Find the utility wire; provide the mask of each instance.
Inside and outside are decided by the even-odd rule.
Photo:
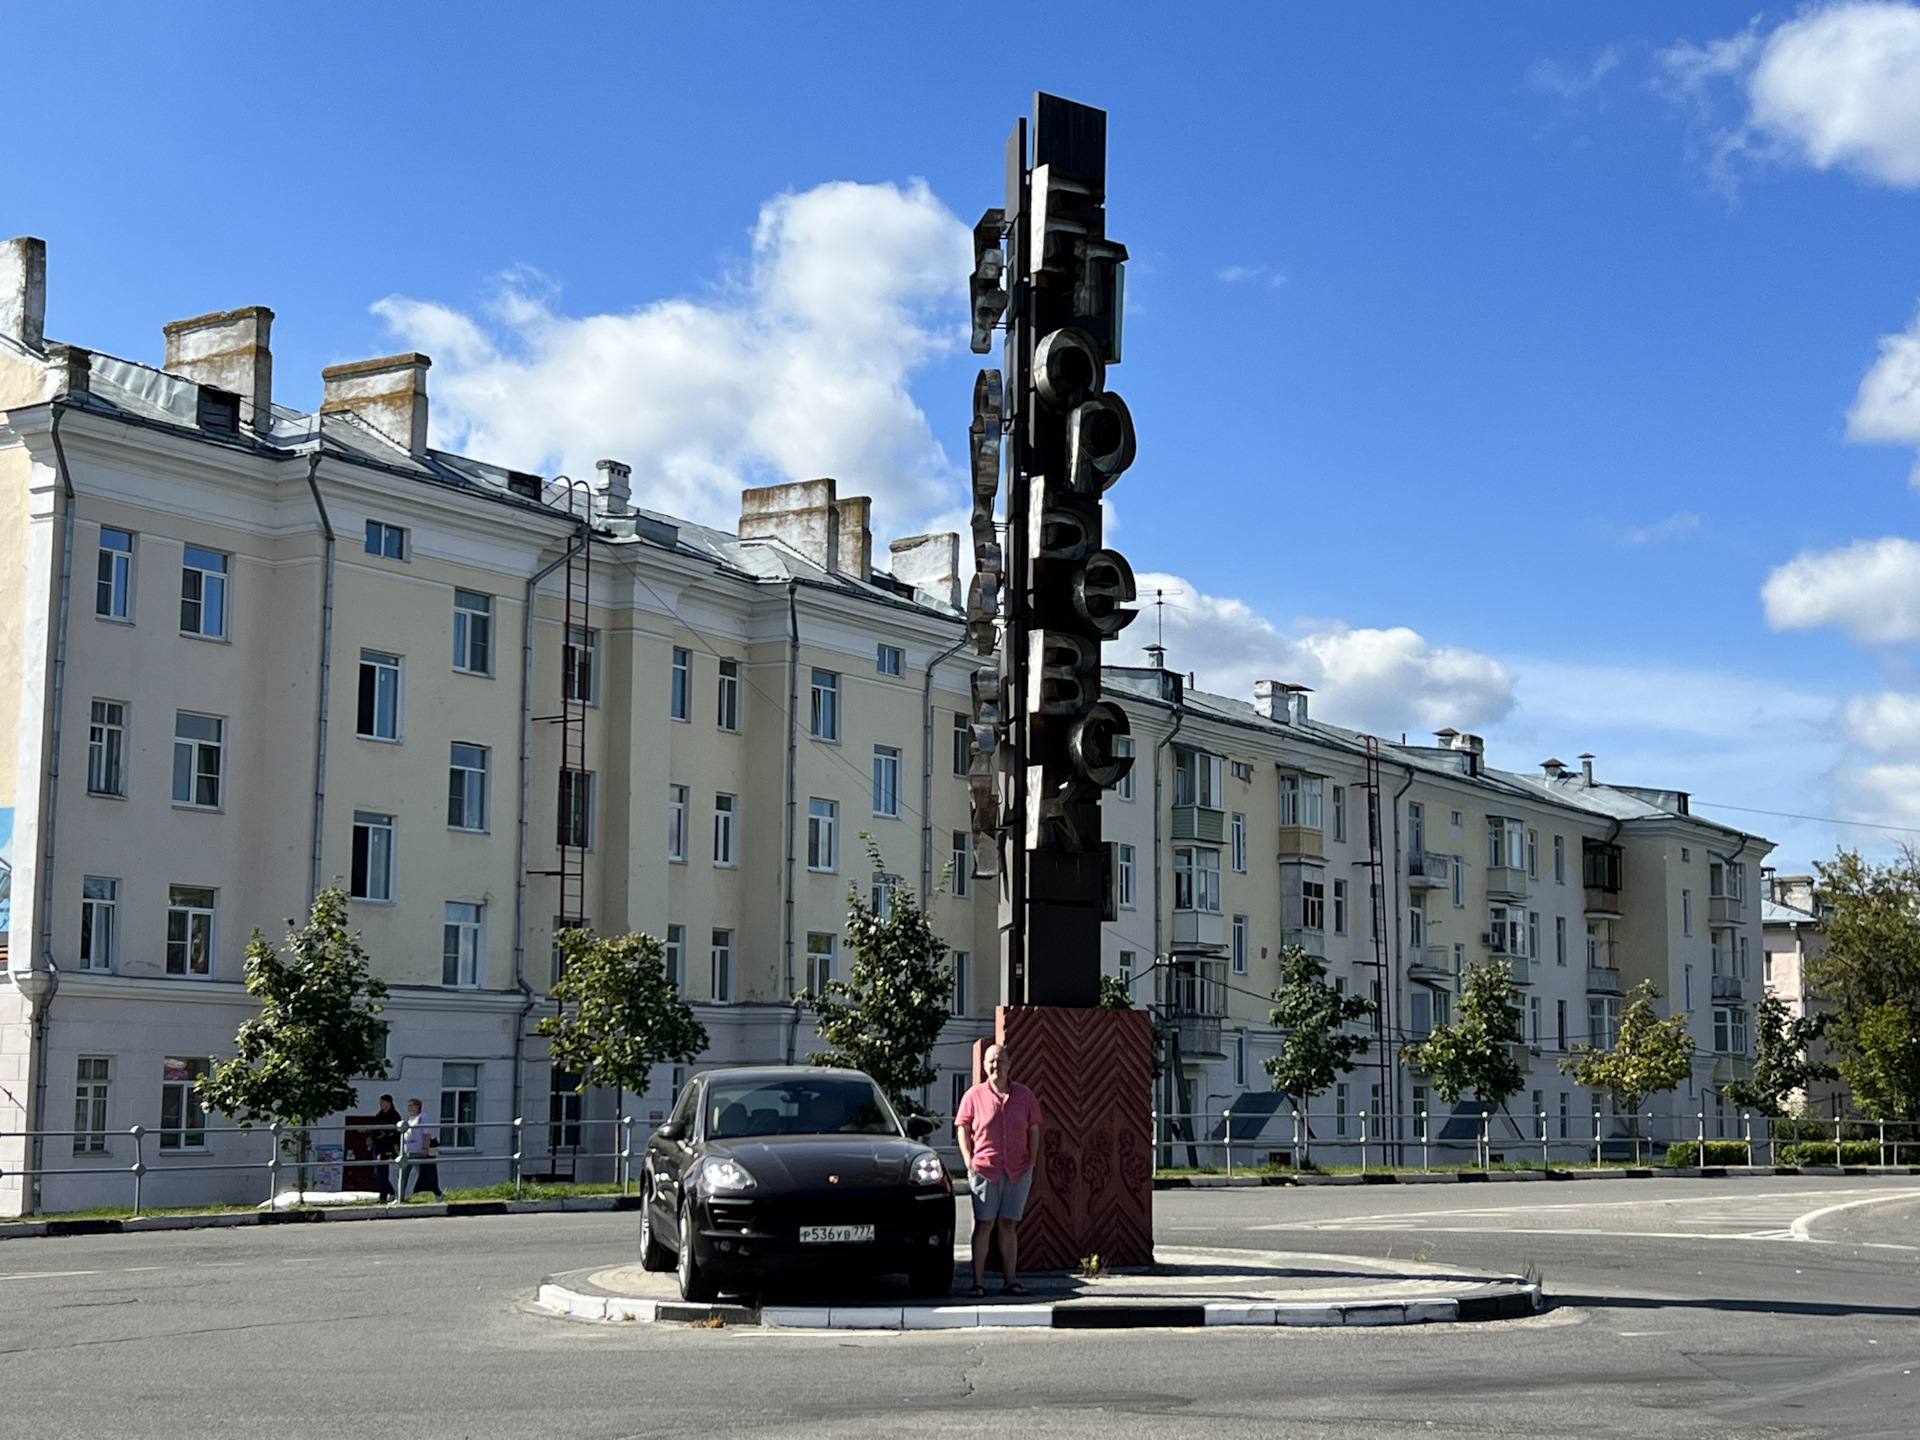
[[[1745,807],[1697,799],[1692,803],[1710,808],[1858,828],[1867,828],[1911,835],[1920,835],[1920,828],[1896,826],[1875,822],[1865,822],[1791,812],[1782,812],[1754,807]]]

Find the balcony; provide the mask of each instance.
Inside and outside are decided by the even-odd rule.
[[[1432,854],[1416,851],[1408,855],[1408,885],[1414,889],[1444,889],[1450,887],[1452,880],[1452,860],[1450,856]]]
[[[1512,1046],[1513,1059],[1520,1071],[1524,1073],[1531,1073],[1533,1066],[1534,1054],[1530,1047],[1523,1043],[1517,1043]]]
[[[1587,968],[1587,978],[1586,989],[1588,994],[1608,994],[1617,995],[1623,993],[1623,986],[1619,969],[1609,966],[1600,966],[1589,964]]]
[[[1205,1059],[1217,1060],[1225,1058],[1221,1037],[1222,1030],[1220,1018],[1189,1015],[1174,1015],[1170,1022],[1178,1035],[1182,1060]]]
[[[1745,906],[1743,900],[1726,896],[1712,896],[1709,900],[1709,922],[1716,924],[1739,925],[1745,923]]]
[[[1225,927],[1223,914],[1215,912],[1176,910],[1173,914],[1173,942],[1175,949],[1216,949],[1225,946]]]
[[[1486,870],[1486,893],[1489,899],[1511,899],[1522,900],[1526,898],[1528,881],[1525,870],[1517,867],[1505,866],[1489,866]]]
[[[1528,956],[1515,955],[1510,957],[1510,973],[1513,983],[1520,985],[1531,985],[1532,981]]]
[[[1409,963],[1409,977],[1414,980],[1445,981],[1450,982],[1454,977],[1452,966],[1452,953],[1449,947],[1442,945],[1432,945],[1414,953]]]
[[[1619,890],[1590,885],[1585,887],[1584,914],[1590,917],[1603,918],[1619,918],[1623,915]]]
[[[1711,980],[1711,998],[1715,1001],[1740,1001],[1743,997],[1743,982],[1739,977],[1730,975],[1712,975]]]
[[[1196,961],[1180,963],[1164,974],[1162,992],[1168,1019],[1178,1033],[1183,1058],[1221,1058],[1224,1054],[1221,1042],[1221,1022],[1228,1006],[1223,961]]]
[[[1221,843],[1225,835],[1225,811],[1197,806],[1177,806],[1172,810],[1172,839],[1177,840],[1192,840]]]
[[[1298,945],[1313,955],[1320,956],[1325,955],[1325,933],[1323,929],[1299,927],[1282,927],[1281,942],[1283,947]]]
[[[1284,825],[1277,828],[1278,853],[1283,856],[1303,856],[1320,857],[1324,855],[1324,833],[1319,827],[1291,826]]]

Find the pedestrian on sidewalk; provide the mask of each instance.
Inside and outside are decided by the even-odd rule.
[[[374,1168],[379,1202],[384,1204],[396,1199],[396,1192],[392,1177],[392,1163],[401,1153],[401,1128],[406,1122],[396,1109],[392,1094],[382,1094],[379,1101],[379,1107],[369,1125],[370,1148],[376,1163]]]
[[[997,1044],[987,1047],[983,1059],[986,1078],[965,1094],[955,1117],[959,1146],[969,1179],[974,1219],[972,1238],[973,1298],[983,1298],[989,1241],[998,1242],[1003,1279],[1002,1295],[1021,1297],[1031,1293],[1017,1280],[1017,1225],[1022,1216],[1040,1154],[1042,1116],[1036,1098],[1030,1088],[1011,1080],[1011,1061],[1006,1046]]]
[[[407,1115],[402,1134],[403,1164],[403,1198],[430,1190],[440,1202],[445,1200],[434,1156],[438,1147],[437,1130],[422,1112],[422,1101],[412,1097],[407,1103]]]

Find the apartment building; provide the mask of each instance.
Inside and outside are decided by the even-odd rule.
[[[1818,894],[1814,875],[1778,875],[1769,870],[1762,873],[1763,983],[1765,993],[1782,1002],[1795,1018],[1826,1008],[1807,980],[1807,965],[1825,954],[1826,942],[1822,927],[1830,909]],[[1842,1080],[1817,1082],[1799,1095],[1798,1100],[1814,1113],[1838,1116],[1850,1106],[1850,1089]],[[1823,1042],[1815,1042],[1815,1058],[1832,1059]]]
[[[1304,688],[1261,681],[1251,702],[1194,691],[1167,669],[1108,668],[1104,685],[1129,713],[1137,762],[1127,787],[1106,798],[1105,833],[1116,843],[1116,919],[1106,927],[1104,963],[1143,999],[1164,1005],[1179,1052],[1178,1087],[1162,1096],[1163,1109],[1215,1117],[1234,1107],[1236,1140],[1259,1128],[1261,1143],[1284,1149],[1293,1132],[1290,1115],[1258,1127],[1276,1106],[1260,1063],[1280,1047],[1267,1019],[1285,945],[1299,944],[1325,959],[1334,985],[1379,1001],[1382,1028],[1366,1062],[1314,1104],[1315,1138],[1358,1141],[1365,1109],[1369,1136],[1417,1137],[1425,1114],[1435,1138],[1465,1139],[1472,1129],[1463,1118],[1444,1123],[1425,1077],[1400,1063],[1400,1050],[1449,1018],[1466,967],[1491,958],[1507,966],[1519,989],[1528,1087],[1510,1103],[1515,1115],[1546,1116],[1550,1140],[1591,1138],[1596,1105],[1606,1134],[1623,1128],[1608,1099],[1574,1084],[1556,1065],[1577,1043],[1612,1044],[1627,990],[1647,978],[1663,992],[1662,1011],[1687,1011],[1698,1048],[1690,1084],[1649,1104],[1665,1119],[1706,1111],[1710,1132],[1738,1126],[1719,1089],[1748,1071],[1761,929],[1750,885],[1769,842],[1693,814],[1685,793],[1601,782],[1588,756],[1577,769],[1551,759],[1530,775],[1489,767],[1480,738],[1443,730],[1432,745],[1393,744],[1313,720]],[[1538,1138],[1538,1122],[1505,1127],[1509,1141]]]
[[[218,1168],[261,1156],[260,1138],[228,1136],[199,1112],[191,1087],[252,1011],[241,982],[250,931],[276,941],[320,885],[343,884],[374,970],[389,986],[390,1079],[361,1085],[363,1112],[386,1090],[438,1110],[449,1156],[509,1151],[508,1121],[528,1116],[528,1168],[571,1172],[565,1152],[613,1097],[575,1095],[532,1035],[553,976],[552,930],[562,916],[659,935],[721,1061],[804,1056],[813,1036],[791,995],[839,972],[847,890],[877,887],[860,833],[871,833],[890,880],[918,891],[954,952],[956,1021],[939,1059],[956,1077],[995,1002],[993,897],[981,903],[965,871],[968,801],[956,722],[969,708],[952,534],[892,544],[891,571],[874,566],[869,503],[823,480],[746,492],[737,534],[711,530],[636,507],[626,466],[606,460],[586,484],[519,473],[428,447],[428,357],[407,354],[328,368],[314,414],[274,402],[270,310],[250,307],[166,325],[157,367],[44,339],[45,249],[19,240],[0,248],[0,706],[19,738],[0,785],[14,822],[7,980],[0,988],[0,1132],[68,1131],[40,1143],[0,1140],[0,1213],[125,1202],[133,1125],[145,1127],[146,1204],[259,1197],[259,1174]],[[663,1114],[678,1079],[663,1070],[654,1090],[625,1102],[641,1121]]]

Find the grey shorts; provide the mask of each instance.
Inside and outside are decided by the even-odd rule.
[[[1017,1179],[1005,1177],[991,1179],[969,1172],[969,1186],[972,1198],[973,1214],[977,1223],[999,1218],[1017,1222],[1021,1219],[1032,1184],[1034,1171],[1030,1169]]]

